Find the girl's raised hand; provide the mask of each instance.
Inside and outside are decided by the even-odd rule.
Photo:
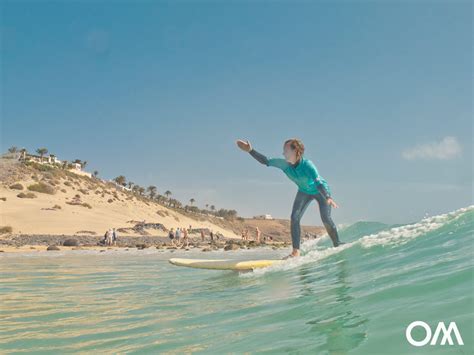
[[[237,144],[240,149],[247,152],[250,152],[252,149],[250,142],[247,140],[240,140],[240,139],[236,141]]]

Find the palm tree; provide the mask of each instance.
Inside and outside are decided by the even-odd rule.
[[[167,190],[167,192],[166,190],[164,194],[168,199],[170,195],[171,196],[172,195],[171,191]]]
[[[133,182],[129,181],[127,184],[129,189],[132,189],[132,186],[135,184]]]
[[[41,159],[42,162],[43,160],[43,156],[48,153],[48,149],[44,148],[39,148],[36,150],[36,154],[37,153],[40,155]]]
[[[125,186],[126,182],[126,178],[122,175],[119,176],[114,179],[113,180],[118,184],[122,186]]]
[[[192,206],[195,201],[195,200],[196,199],[192,198],[189,200],[191,205]]]
[[[13,146],[8,149],[9,153],[16,153],[18,150],[19,149],[15,146]]]
[[[87,164],[87,161],[82,161],[81,166],[83,170]]]
[[[206,209],[208,209],[209,205],[210,204],[205,204]]]
[[[139,187],[138,190],[140,195],[143,195],[145,191],[145,188],[141,187]]]
[[[94,170],[93,175],[96,179],[97,178],[99,173],[97,170]]]
[[[215,211],[215,209],[216,209],[214,205],[211,205],[210,207],[211,211]]]
[[[149,186],[147,189],[150,198],[153,199],[156,194],[157,189],[156,186]]]

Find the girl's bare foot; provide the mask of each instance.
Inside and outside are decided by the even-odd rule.
[[[282,259],[282,260],[286,260],[290,258],[300,257],[300,253],[298,249],[294,249],[292,253],[287,256],[283,258]]]

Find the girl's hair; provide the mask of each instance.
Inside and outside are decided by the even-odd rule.
[[[296,138],[292,138],[285,141],[284,145],[285,145],[289,144],[292,149],[296,151],[297,158],[299,161],[302,157],[304,153],[305,148],[304,145],[301,140],[300,140]]]

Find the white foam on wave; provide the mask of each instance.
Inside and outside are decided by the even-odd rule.
[[[417,223],[391,228],[391,229],[364,236],[356,241],[347,243],[337,247],[323,248],[319,246],[320,242],[328,237],[328,234],[318,239],[305,242],[302,246],[301,250],[303,255],[300,258],[290,259],[283,263],[276,265],[254,270],[252,273],[241,274],[241,277],[251,277],[260,276],[270,272],[289,270],[308,263],[319,261],[343,251],[356,245],[366,248],[382,245],[392,246],[404,244],[422,235],[439,228],[447,223],[456,219],[465,213],[474,210],[474,204],[448,213],[430,217],[426,217]]]
[[[474,204],[448,213],[424,218],[420,221],[416,223],[392,228],[391,229],[362,237],[359,241],[364,248],[369,248],[378,245],[401,245],[406,243],[413,239],[439,228],[469,211],[474,210]]]

